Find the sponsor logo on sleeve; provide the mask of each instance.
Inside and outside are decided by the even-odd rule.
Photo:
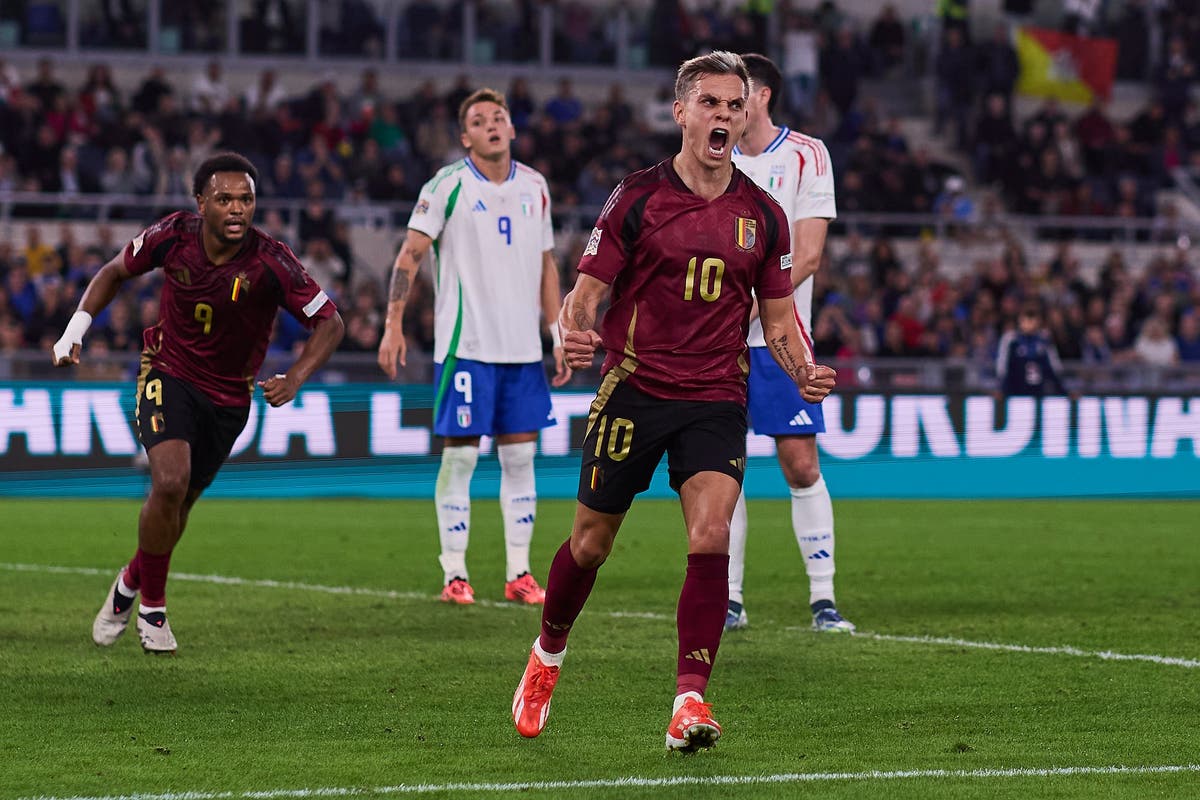
[[[136,236],[132,241],[132,256],[136,257],[144,245],[144,240],[146,235],[146,231],[143,231]]]
[[[422,215],[427,213],[430,207],[427,199],[421,199],[418,203],[414,210],[414,215]]]
[[[792,263],[792,253],[788,253],[781,256],[780,261],[780,270],[790,270]]]
[[[583,252],[583,256],[595,256],[598,252],[598,248],[603,231],[597,227],[594,227],[587,244]]]

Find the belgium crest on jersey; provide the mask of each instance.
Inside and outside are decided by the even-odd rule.
[[[737,217],[735,225],[735,244],[739,249],[748,251],[753,249],[756,241],[756,220],[749,218]]]
[[[250,283],[246,274],[242,272],[233,278],[231,289],[231,300],[237,302],[243,295],[249,291],[250,287]]]

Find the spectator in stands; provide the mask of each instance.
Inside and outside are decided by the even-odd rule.
[[[1146,79],[1151,48],[1151,31],[1147,0],[1126,0],[1121,5],[1119,16],[1112,25],[1111,34],[1118,40],[1116,75],[1118,80],[1141,80]]]
[[[1087,172],[1094,175],[1104,172],[1104,154],[1115,138],[1115,129],[1105,110],[1106,102],[1097,94],[1087,109],[1074,123],[1074,134],[1081,147],[1084,165]]]
[[[934,135],[940,135],[948,122],[953,126],[955,147],[966,149],[968,142],[968,122],[974,94],[973,78],[974,74],[973,54],[960,29],[952,27],[945,30],[935,66],[936,92],[936,109],[934,127]]]
[[[1179,35],[1173,35],[1168,39],[1166,50],[1156,70],[1155,83],[1158,90],[1166,120],[1172,122],[1180,122],[1189,99],[1191,87],[1197,76],[1197,70],[1188,51],[1186,39]]]
[[[1193,363],[1200,362],[1200,311],[1194,306],[1180,315],[1176,339],[1179,361],[1186,363]]]
[[[429,174],[451,161],[462,151],[458,141],[458,126],[446,103],[439,100],[428,110],[428,114],[416,127],[414,142],[417,153],[424,159]]]
[[[275,110],[286,101],[288,96],[285,88],[279,84],[276,70],[268,68],[261,71],[257,81],[248,86],[243,95],[244,107],[246,112],[255,118],[266,118],[274,115]]]
[[[166,76],[163,66],[155,65],[134,94],[131,101],[131,108],[140,113],[148,115],[157,111],[159,107],[159,102],[162,96],[173,93],[174,89]]]
[[[904,60],[906,35],[904,25],[892,3],[887,3],[883,7],[871,26],[868,41],[877,61],[877,67],[886,72],[897,66]]]
[[[1171,336],[1166,322],[1158,316],[1151,316],[1145,320],[1133,346],[1133,350],[1137,360],[1142,363],[1155,366],[1175,366],[1180,360],[1178,345],[1175,339]]]
[[[55,77],[53,62],[50,58],[41,58],[37,64],[35,79],[25,87],[25,92],[36,100],[42,112],[53,108],[57,99],[66,95],[66,90],[62,83]]]
[[[819,71],[822,85],[840,116],[844,118],[854,106],[858,93],[860,81],[866,75],[868,66],[864,62],[852,28],[847,24],[838,29],[832,41],[821,50]]]
[[[574,95],[572,83],[569,78],[563,78],[558,81],[558,92],[546,102],[544,110],[546,115],[559,125],[563,126],[579,121],[583,114],[582,102]]]
[[[976,123],[972,139],[974,146],[974,166],[976,179],[984,184],[999,181],[1011,167],[1018,145],[1018,138],[1012,122],[1009,106],[1003,94],[994,92],[985,97],[981,113]]]
[[[1009,27],[1006,23],[999,23],[994,26],[990,39],[979,46],[976,52],[976,62],[978,66],[978,92],[982,95],[998,94],[1005,99],[1005,105],[1010,105],[1013,93],[1019,74],[1020,68],[1016,50],[1012,43]]]
[[[209,61],[204,71],[195,77],[192,84],[190,103],[191,110],[196,113],[207,116],[214,117],[225,107],[233,93],[224,78],[221,63],[215,59]]]

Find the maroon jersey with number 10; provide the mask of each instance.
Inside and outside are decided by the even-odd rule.
[[[790,228],[781,206],[735,167],[726,193],[708,202],[688,189],[667,159],[654,167],[631,174],[614,190],[596,224],[579,265],[579,271],[612,285],[612,299],[599,328],[607,353],[603,372],[619,367],[630,374],[624,380],[647,394],[664,399],[746,401],[746,342],[753,291],[760,298],[783,298],[792,295]]]
[[[124,266],[134,276],[161,267],[164,271],[158,324],[144,331],[144,359],[167,374],[190,383],[220,406],[249,406],[256,376],[264,360],[277,310],[281,305],[309,329],[336,313],[335,305],[305,271],[289,247],[252,227],[240,252],[230,261],[217,267],[208,260],[201,238],[201,216],[190,212],[177,212],[160,220],[131,241],[124,250]]]

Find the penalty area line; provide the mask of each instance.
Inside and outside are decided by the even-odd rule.
[[[1200,764],[1177,765],[1066,767],[959,770],[916,770],[810,773],[790,773],[742,776],[678,776],[659,778],[626,777],[607,779],[556,781],[398,784],[371,788],[355,787],[336,787],[213,792],[207,791],[189,791],[153,794],[55,796],[51,795],[27,796],[19,800],[278,800],[288,798],[341,797],[424,794],[453,792],[510,793],[546,790],[645,788],[662,788],[680,786],[730,786],[909,780],[916,779],[963,780],[1190,773],[1200,773]]]

